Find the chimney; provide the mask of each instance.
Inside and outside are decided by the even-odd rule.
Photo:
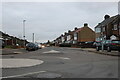
[[[79,28],[75,27],[74,30],[77,30]]]
[[[63,35],[64,34],[61,34],[61,38]]]
[[[84,27],[88,27],[88,24],[86,23],[84,23]]]
[[[111,17],[109,15],[105,15],[104,18],[105,20]]]
[[[65,31],[64,35],[68,34],[66,33]]]
[[[68,33],[72,32],[70,31],[72,30],[68,30]]]

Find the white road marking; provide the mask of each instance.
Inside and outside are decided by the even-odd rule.
[[[21,52],[13,52],[17,54],[18,53],[23,53]]]
[[[33,72],[24,74],[11,76],[1,77],[0,78],[12,78],[24,76],[31,75],[39,73],[43,73],[47,71],[39,71],[37,72]]]
[[[43,52],[44,53],[60,53],[60,51],[53,50],[49,50],[51,51]]]
[[[69,60],[71,59],[67,57],[59,57],[57,58]]]

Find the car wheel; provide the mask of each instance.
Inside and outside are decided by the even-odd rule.
[[[110,47],[107,47],[107,51],[110,52],[111,52],[111,51]]]
[[[96,50],[99,51],[99,47],[96,47]]]

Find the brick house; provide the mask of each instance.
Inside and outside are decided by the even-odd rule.
[[[58,45],[62,44],[64,45],[65,44],[69,44],[74,46],[75,44],[75,47],[77,43],[82,42],[91,41],[95,41],[95,33],[92,29],[88,27],[88,24],[84,24],[84,27],[80,28],[75,27],[73,31],[68,30],[70,31],[64,33],[64,36],[63,34],[55,40],[56,45],[60,46]]]
[[[90,27],[89,29],[87,22],[86,24],[85,22],[84,27],[79,28],[74,32],[73,43],[76,44],[80,42],[94,41],[95,41],[95,33]]]
[[[120,15],[118,15],[111,17],[109,15],[105,15],[104,18],[104,20],[95,27],[96,37],[96,41],[100,41],[103,39],[101,38],[106,39],[110,40],[111,39],[120,40]]]
[[[65,32],[64,35],[62,33],[60,37],[59,35],[59,37],[55,39],[55,46],[59,46],[61,44],[68,43],[72,43],[73,41],[73,35],[76,29],[77,29],[76,27],[73,31],[69,30],[67,31],[69,32]]]
[[[64,43],[65,39],[63,34],[62,33],[60,37],[59,35],[58,39],[57,37],[55,41],[55,46],[59,46],[60,44]]]
[[[3,31],[0,31],[1,39],[2,37],[5,44],[5,46],[16,46],[18,44],[20,46],[24,46],[24,40],[22,39],[16,38],[18,37],[11,36],[7,34],[2,32]],[[26,39],[25,41],[26,45],[28,42]]]
[[[70,29],[66,35],[66,42],[69,43],[73,44],[74,42],[74,33],[78,28],[76,26],[72,32]]]

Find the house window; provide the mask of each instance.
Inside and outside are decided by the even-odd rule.
[[[96,38],[96,41],[101,41],[103,39],[99,37],[100,38]]]
[[[117,25],[116,23],[113,27],[113,30],[117,30]]]
[[[101,32],[101,28],[96,28],[95,31],[97,33]]]
[[[77,33],[74,33],[74,40],[77,40]]]
[[[105,27],[103,27],[103,33],[105,31]]]
[[[62,39],[62,44],[64,41],[64,37],[60,38]]]
[[[70,35],[67,36],[67,41],[70,40]]]

